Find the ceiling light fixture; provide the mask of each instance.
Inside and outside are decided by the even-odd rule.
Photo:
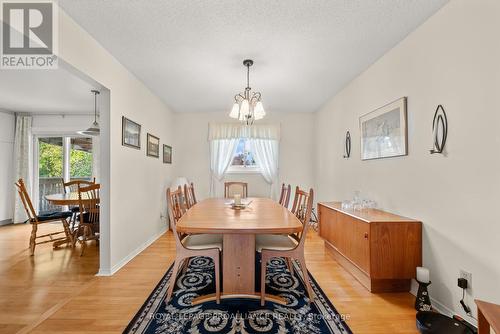
[[[261,92],[251,92],[251,89],[249,85],[249,74],[250,68],[253,64],[253,60],[247,59],[243,61],[243,65],[247,67],[247,86],[243,93],[238,93],[235,97],[235,102],[230,112],[229,116],[249,125],[253,124],[255,120],[262,119],[266,114],[263,106],[261,100]]]
[[[83,135],[98,136],[100,135],[100,127],[97,121],[97,97],[100,93],[100,91],[96,90],[91,90],[91,91],[94,95],[94,121],[92,125],[87,129],[83,131],[79,131],[78,133]]]

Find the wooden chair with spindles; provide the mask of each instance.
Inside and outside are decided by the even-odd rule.
[[[222,235],[206,234],[186,235],[182,236],[176,232],[176,225],[179,220],[186,211],[185,201],[180,185],[177,190],[172,191],[168,187],[166,192],[167,200],[167,207],[176,246],[176,257],[170,279],[167,295],[166,302],[170,301],[176,281],[177,275],[183,267],[187,268],[190,258],[198,256],[209,257],[214,261],[215,276],[216,298],[217,303],[220,303],[220,254],[222,250]]]
[[[289,204],[291,188],[291,186],[290,184],[286,185],[283,182],[281,189],[279,204],[286,208],[288,208]]]
[[[233,193],[240,194],[242,198],[247,198],[248,196],[248,184],[245,182],[238,182],[232,181],[234,182],[225,182],[224,185],[224,197],[226,198],[230,198],[232,193],[231,188],[236,187],[240,188],[242,190],[239,192],[235,192]]]
[[[62,184],[63,190],[65,194],[73,192],[78,192],[78,187],[81,186],[86,186],[90,185],[95,184],[95,176],[91,181],[87,180],[79,179],[75,179],[68,182],[65,182],[63,178],[62,180]],[[79,210],[79,206],[75,206],[69,208],[72,213],[72,215],[70,219],[70,227],[72,231],[73,231],[77,222],[77,218],[80,211]]]
[[[184,193],[186,204],[187,209],[189,209],[197,203],[196,197],[195,194],[194,185],[192,181],[190,184],[185,184],[184,187]]]
[[[36,245],[53,242],[55,248],[58,242],[63,243],[67,241],[72,245],[72,237],[67,219],[71,216],[71,212],[55,212],[38,215],[35,210],[30,197],[28,193],[23,179],[21,177],[15,184],[24,207],[30,224],[32,225],[32,229],[29,244],[30,256],[34,255]],[[63,231],[54,232],[41,235],[37,235],[39,225],[51,222],[61,222],[63,226]],[[37,242],[37,239],[43,239],[45,240]],[[60,236],[63,232],[66,236]]]
[[[306,213],[305,210],[307,206],[309,194],[307,191],[301,190],[297,185],[295,192],[294,199],[291,211],[294,215],[302,221],[302,219],[305,213]]]
[[[100,184],[93,184],[86,186],[78,185],[79,215],[79,223],[75,235],[75,242],[78,241],[81,245],[81,251],[80,256],[84,256],[83,255],[87,246],[87,242],[95,239],[97,244],[99,237],[100,211]]]
[[[309,277],[305,260],[304,249],[307,232],[309,228],[309,223],[311,215],[313,203],[313,189],[310,189],[309,192],[299,191],[307,194],[305,206],[303,213],[299,219],[303,225],[303,229],[299,234],[297,240],[290,236],[286,235],[256,235],[256,250],[261,253],[261,305],[263,306],[265,302],[265,287],[267,263],[273,258],[277,257],[286,259],[291,273],[293,274],[292,264],[294,259],[299,262],[309,300],[313,299],[311,284],[310,286]]]

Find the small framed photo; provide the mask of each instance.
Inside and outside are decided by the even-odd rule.
[[[163,163],[166,163],[171,164],[172,162],[172,147],[164,144],[163,147]]]
[[[142,148],[141,147],[141,125],[130,120],[123,116],[122,117],[122,145],[138,149]]]
[[[147,156],[158,158],[159,158],[160,139],[157,137],[148,133],[147,136]]]
[[[407,98],[403,97],[376,110],[360,117],[361,147],[361,159],[366,160],[402,156],[407,155]]]

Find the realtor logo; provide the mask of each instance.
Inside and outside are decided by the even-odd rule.
[[[57,20],[56,5],[51,1],[33,1],[29,2],[12,0],[3,0],[1,4],[2,31],[1,36],[1,58],[0,67],[3,69],[52,69],[57,68],[56,45],[57,47]]]

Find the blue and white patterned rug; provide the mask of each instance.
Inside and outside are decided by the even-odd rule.
[[[286,306],[267,301],[263,307],[260,306],[260,300],[235,298],[222,300],[218,306],[214,300],[191,307],[191,299],[215,292],[214,275],[214,266],[212,260],[204,257],[191,258],[187,272],[178,276],[172,299],[167,305],[165,301],[169,279],[173,268],[170,268],[123,333],[135,333],[159,334],[166,333],[185,334],[227,333],[238,334],[269,333],[289,334],[324,333],[352,333],[341,314],[340,315],[311,275],[310,278],[315,297],[313,302],[309,303],[301,276],[298,272],[299,266],[294,262],[295,272],[293,276],[288,271],[284,260],[276,258],[269,263],[266,278],[266,292],[283,297],[287,302]],[[256,286],[260,287],[260,282],[256,282]],[[256,277],[261,277],[258,271]]]

